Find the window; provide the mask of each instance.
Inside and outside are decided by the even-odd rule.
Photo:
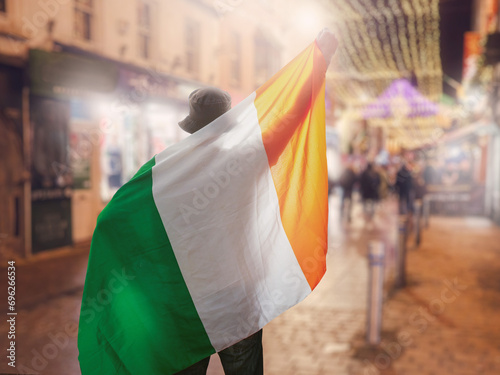
[[[278,71],[280,62],[280,53],[278,47],[264,36],[260,32],[255,38],[254,42],[255,46],[255,75],[256,87],[260,86],[269,79],[272,75]]]
[[[199,24],[191,20],[187,20],[185,27],[185,63],[187,72],[196,75],[199,71],[199,61],[200,39],[200,35]]]
[[[75,34],[77,38],[88,41],[92,40],[93,35],[92,34],[93,7],[93,0],[75,0]]]
[[[230,57],[230,83],[234,86],[239,87],[241,83],[241,38],[239,34],[234,33],[230,35],[229,49],[230,53],[229,59]]]
[[[151,20],[152,14],[151,9],[151,5],[149,2],[142,0],[139,1],[138,18],[138,30],[139,52],[140,57],[148,60],[151,56],[151,37],[152,31]]]
[[[7,10],[6,5],[6,0],[0,0],[0,13],[6,13]]]

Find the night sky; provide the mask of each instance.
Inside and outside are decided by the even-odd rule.
[[[441,41],[440,45],[441,49],[441,56],[443,73],[460,82],[462,75],[463,51],[463,36],[466,31],[470,31],[472,27],[472,18],[473,0],[440,0],[440,23]],[[445,83],[443,83],[443,92],[448,95],[455,97],[455,90]]]

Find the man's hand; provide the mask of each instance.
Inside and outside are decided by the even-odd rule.
[[[338,41],[334,34],[327,28],[323,28],[325,29],[321,30],[316,39],[318,45],[328,66],[337,49],[338,45]]]

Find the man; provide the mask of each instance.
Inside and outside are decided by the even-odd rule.
[[[183,120],[179,122],[179,126],[185,131],[192,134],[201,129],[226,112],[231,108],[231,97],[227,92],[213,87],[208,87],[193,91],[189,97],[189,115]],[[226,375],[259,375],[263,374],[262,328],[261,330],[241,341],[219,352],[219,356]],[[322,53],[328,65],[336,50],[338,43],[332,32],[325,29],[320,32],[316,40]],[[205,375],[210,361],[210,357],[208,357],[177,373],[177,375]]]
[[[412,197],[413,191],[413,178],[411,173],[407,166],[406,162],[404,160],[401,166],[397,173],[395,187],[399,197],[399,214],[409,214],[413,213],[413,201]]]
[[[191,134],[201,129],[226,112],[231,108],[231,97],[227,92],[213,87],[208,87],[193,91],[189,97],[189,115],[179,123],[180,128]],[[263,374],[262,329],[256,333],[245,339],[218,353],[226,375],[256,375]],[[209,356],[177,374],[182,375],[202,375],[206,374],[210,358]]]

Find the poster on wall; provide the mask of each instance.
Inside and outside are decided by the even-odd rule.
[[[70,164],[73,180],[73,189],[91,189],[91,158],[92,148],[87,135],[82,131],[71,129],[69,138],[70,146]]]
[[[103,202],[108,202],[126,180],[124,168],[125,151],[132,152],[133,144],[128,144],[125,140],[125,129],[123,124],[124,120],[120,117],[112,119],[113,126],[102,136],[100,147],[100,155],[101,177],[100,182],[101,198]]]
[[[477,73],[478,66],[481,56],[482,52],[481,38],[482,40],[481,34],[478,32],[469,31],[464,34],[464,42],[463,65],[463,72],[462,81],[463,87],[467,90],[470,84],[474,77]]]
[[[33,96],[30,101],[31,102],[32,140],[33,144],[32,167],[32,247],[33,253],[54,248],[70,245],[72,240],[71,229],[71,196],[73,181],[72,171],[68,152],[69,148],[68,127],[70,115],[69,104],[66,102]]]
[[[422,171],[422,176],[426,184],[426,190],[431,201],[431,211],[440,214],[482,214],[484,207],[484,182],[480,180],[481,153],[477,138],[473,136],[465,139],[458,139],[442,145],[427,158],[427,162]]]
[[[437,152],[434,158],[430,159],[425,171],[425,178],[430,190],[439,191],[458,191],[469,192],[474,186],[474,157],[469,144],[464,142],[450,145]]]

